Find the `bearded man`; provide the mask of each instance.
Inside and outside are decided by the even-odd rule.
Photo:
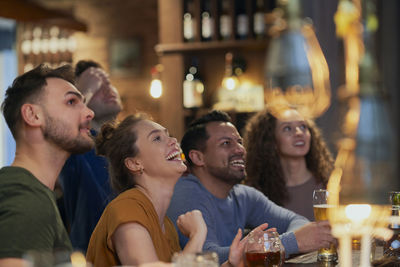
[[[277,205],[271,201],[261,192],[251,187],[240,184],[246,177],[245,164],[246,151],[241,137],[236,128],[231,122],[229,115],[220,111],[212,111],[192,123],[184,135],[181,142],[181,146],[191,173],[186,177],[181,177],[176,186],[167,214],[172,221],[176,221],[179,216],[189,210],[197,209],[201,211],[208,228],[207,235],[203,250],[217,252],[220,262],[228,260],[229,247],[238,230],[252,229],[267,222],[269,227],[276,228],[286,251],[286,255],[308,252],[329,246],[330,242],[336,242],[331,234],[328,221],[310,223],[306,218]],[[187,239],[178,229],[181,247],[187,242]]]
[[[90,135],[90,123],[94,116],[93,111],[86,106],[84,96],[74,87],[74,71],[69,65],[54,69],[41,65],[34,69],[16,78],[11,86],[7,89],[4,101],[1,106],[6,121],[16,142],[16,149],[15,158],[11,166],[3,167],[0,172],[0,266],[27,266],[26,258],[30,255],[52,255],[59,251],[68,252],[72,250],[71,244],[57,208],[54,192],[54,187],[58,176],[67,158],[73,153],[82,153],[91,149],[95,145]]]

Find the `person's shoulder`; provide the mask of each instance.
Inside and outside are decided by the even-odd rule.
[[[110,227],[110,229],[116,229],[117,226],[123,223],[132,222],[137,222],[145,226],[148,225],[153,224],[158,221],[158,216],[152,203],[141,191],[135,188],[133,188],[125,191],[119,195],[108,204],[103,213],[102,217]]]
[[[231,195],[235,196],[237,198],[244,198],[252,200],[252,199],[257,200],[261,199],[264,200],[268,200],[268,198],[260,191],[253,187],[246,185],[242,184],[238,184],[234,186],[231,192]]]
[[[175,192],[190,192],[200,190],[203,188],[200,181],[199,181],[197,177],[191,174],[190,174],[186,176],[182,176],[178,181],[175,186]]]
[[[42,191],[46,192],[50,190],[35,177],[31,172],[24,168],[20,167],[3,167],[0,171],[0,190],[5,194],[11,194],[14,190],[18,191],[19,190],[26,193],[31,192]]]
[[[5,181],[18,179],[19,177],[34,176],[26,169],[21,167],[7,166],[0,169],[0,181]]]
[[[105,212],[113,214],[118,213],[122,210],[128,209],[137,211],[141,210],[145,211],[150,209],[154,206],[149,199],[139,190],[135,188],[132,188],[127,190],[120,194],[109,203],[106,208]]]
[[[68,158],[63,167],[59,175],[62,184],[67,183],[71,183],[72,181],[79,180],[79,176],[80,177],[84,176],[89,178],[94,177],[100,175],[105,172],[108,178],[107,161],[103,156],[96,155],[95,149],[91,149],[91,150],[85,153],[81,154],[73,154]]]
[[[212,195],[203,187],[198,179],[194,175],[182,176],[175,186],[174,192],[170,203],[169,208],[167,213],[170,218],[176,219],[178,215],[182,214],[187,211],[195,209],[201,209],[209,206],[212,201]]]
[[[233,191],[236,194],[248,194],[252,195],[253,194],[257,194],[257,195],[261,193],[261,192],[253,187],[243,184],[236,184],[233,188],[232,192]]]
[[[70,155],[66,162],[65,161],[64,168],[66,166],[78,164],[88,160],[92,158],[96,158],[101,156],[96,155],[96,152],[94,148],[82,154],[74,154]]]
[[[45,224],[52,224],[55,217],[56,210],[55,209],[55,201],[51,199],[50,192],[46,192],[46,190],[36,186],[31,187],[27,184],[13,184],[2,189],[0,195],[0,213],[6,214],[10,214],[10,220],[16,223],[20,221],[29,221],[38,225]]]

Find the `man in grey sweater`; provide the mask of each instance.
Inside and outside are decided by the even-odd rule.
[[[181,178],[176,185],[173,197],[167,214],[173,222],[182,214],[190,210],[197,209],[201,211],[208,228],[207,237],[204,246],[204,250],[217,252],[220,262],[226,261],[229,253],[229,247],[239,228],[244,229],[251,229],[268,222],[269,227],[275,227],[279,233],[287,255],[312,251],[329,245],[334,239],[330,232],[330,227],[328,221],[318,222],[310,222],[305,218],[288,210],[278,206],[256,189],[240,184],[246,176],[245,167],[245,149],[242,143],[242,138],[226,113],[218,111],[212,111],[192,123],[182,139],[181,145],[191,172],[189,176]],[[188,241],[178,230],[181,247]]]

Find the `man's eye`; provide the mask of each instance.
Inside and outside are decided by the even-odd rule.
[[[76,103],[76,99],[71,99],[67,101],[67,104],[72,105]]]
[[[224,145],[229,145],[230,143],[230,141],[225,141],[221,144]]]
[[[152,140],[155,141],[160,141],[161,140],[161,136],[157,136]]]
[[[285,131],[291,131],[291,127],[290,126],[286,126],[282,129]]]

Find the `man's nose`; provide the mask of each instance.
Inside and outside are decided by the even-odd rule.
[[[86,118],[92,120],[94,118],[95,114],[93,110],[89,108],[85,105],[86,113],[87,113]]]
[[[244,144],[238,143],[237,144],[235,148],[235,153],[237,153],[244,154],[246,151],[243,145]]]

